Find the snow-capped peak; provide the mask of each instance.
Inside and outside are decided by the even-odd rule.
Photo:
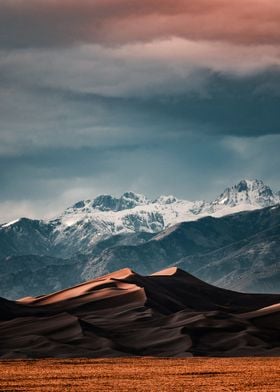
[[[245,204],[254,206],[259,207],[265,207],[276,203],[277,196],[273,194],[271,188],[264,184],[263,181],[255,179],[251,180],[246,179],[241,181],[237,184],[229,188],[226,188],[224,192],[213,202],[213,205],[221,205],[233,207]]]
[[[90,200],[82,200],[76,203],[71,207],[66,210],[67,213],[71,213],[75,211],[79,213],[84,212],[94,212],[94,210],[101,211],[113,211],[115,212],[130,209],[140,205],[146,205],[150,203],[144,195],[131,192],[126,192],[118,198],[112,195],[107,194],[103,194],[98,196],[94,199]]]
[[[139,230],[150,230],[151,222],[156,219],[157,229],[164,228],[183,221],[194,220],[207,215],[221,216],[240,211],[249,210],[275,205],[280,201],[279,195],[273,193],[271,189],[260,180],[251,180],[245,179],[234,185],[225,189],[223,193],[212,202],[181,200],[172,195],[165,196],[161,196],[152,201],[146,198],[144,195],[132,192],[125,192],[119,197],[104,194],[90,200],[83,200],[78,202],[64,212],[58,219],[66,226],[72,226],[79,221],[83,223],[97,221],[100,223],[101,230],[117,232],[125,231],[127,226],[137,226]]]
[[[152,202],[143,195],[132,192],[126,192],[119,197],[108,195],[101,195],[93,199],[82,200],[67,209],[59,216],[45,223],[50,224],[48,230],[53,230],[53,240],[56,246],[67,243],[71,249],[78,253],[85,253],[91,250],[93,245],[103,239],[117,234],[128,233],[158,233],[165,229],[185,221],[193,221],[206,216],[220,217],[237,212],[256,209],[275,205],[280,202],[279,194],[273,193],[271,189],[259,180],[242,180],[237,184],[228,188],[216,199],[212,202],[182,200],[172,196],[160,196]],[[17,223],[11,222],[0,226],[1,230],[7,230]]]

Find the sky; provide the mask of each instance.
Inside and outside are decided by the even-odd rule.
[[[280,12],[280,0],[79,0],[0,0],[0,223],[24,216],[34,218],[51,218],[78,200],[91,198],[104,193],[119,195],[129,190],[145,194],[151,198],[164,194],[173,194],[179,198],[212,200],[226,188],[244,178],[259,178],[276,190],[280,190],[279,168],[280,164],[280,40],[279,28]]]

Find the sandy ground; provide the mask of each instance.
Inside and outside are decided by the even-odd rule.
[[[134,358],[116,359],[33,360],[17,360],[0,362],[0,391],[10,392],[23,391],[75,391],[79,392],[100,391],[180,391],[223,392],[232,391],[280,392],[280,358],[196,358],[174,359]]]

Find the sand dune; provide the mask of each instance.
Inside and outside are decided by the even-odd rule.
[[[129,269],[124,269],[62,291],[38,297],[27,297],[17,301],[0,300],[0,358],[78,357],[153,356],[211,356],[280,355],[279,333],[280,329],[280,295],[243,294],[225,290],[207,284],[183,271],[176,268],[170,268],[149,276],[141,276]]]

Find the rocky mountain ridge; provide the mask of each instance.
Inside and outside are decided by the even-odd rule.
[[[148,200],[145,196],[128,191],[118,198],[108,195],[102,195],[92,200],[83,200],[76,203],[54,219],[46,221],[23,219],[0,225],[0,257],[23,254],[46,254],[58,257],[71,257],[75,254],[80,253],[86,254],[91,253],[93,249],[99,242],[119,234],[139,234],[138,238],[141,238],[141,233],[154,234],[158,233],[181,222],[194,221],[207,216],[219,217],[238,212],[258,209],[278,204],[280,200],[279,196],[260,180],[242,180],[237,184],[227,189],[212,202],[180,200],[173,196],[161,196],[154,200]]]
[[[142,274],[150,274],[157,270],[173,266],[181,268],[204,280],[217,286],[244,292],[279,293],[280,282],[280,206],[273,206],[255,210],[228,215],[220,218],[206,217],[195,221],[183,222],[166,229],[159,233],[123,233],[101,240],[92,248],[92,252],[87,254],[75,254],[67,258],[60,257],[58,249],[50,248],[48,254],[40,254],[10,255],[0,259],[0,277],[1,281],[0,296],[14,299],[28,295],[39,295],[46,292],[55,291],[111,272],[118,269],[129,267],[138,271]],[[29,240],[26,234],[22,243]],[[33,244],[31,250],[35,252]]]

